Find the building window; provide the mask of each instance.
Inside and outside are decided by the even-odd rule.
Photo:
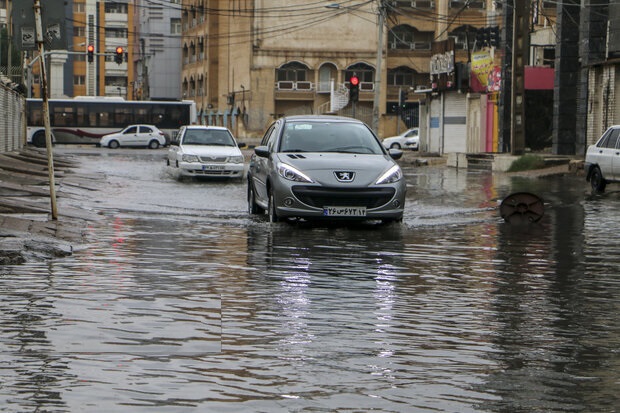
[[[277,74],[276,75],[277,81],[290,81],[295,82],[302,81],[306,81],[307,77],[308,68],[304,65],[298,62],[292,62],[281,66],[280,68],[276,69]]]
[[[114,13],[127,14],[128,12],[128,8],[127,3],[115,2],[105,2],[105,13]]]
[[[73,29],[73,36],[76,37],[85,37],[86,33],[85,28],[84,26],[74,26]]]
[[[105,79],[105,86],[115,86],[126,87],[127,85],[127,77],[119,76],[106,76]]]
[[[351,77],[351,76],[355,75],[359,78],[362,83],[374,83],[374,68],[364,63],[360,63],[349,67],[345,72],[345,81],[349,82],[348,81]]]
[[[75,2],[77,3],[73,3],[73,12],[76,13],[85,13],[86,6],[85,3],[81,3]]]
[[[179,18],[171,18],[170,23],[170,34],[176,35],[175,34],[181,35],[181,19]]]
[[[416,79],[416,71],[407,67],[399,67],[392,70],[388,70],[388,76],[387,81],[388,85],[393,86],[403,86],[412,87],[416,85],[415,81]]]
[[[75,75],[73,78],[73,84],[76,85],[85,85],[85,76],[83,75]]]
[[[74,61],[78,62],[82,62],[86,61],[86,52],[82,54],[77,54],[73,55],[73,57]]]
[[[434,32],[421,32],[414,28],[408,25],[400,25],[394,27],[389,31],[388,40],[389,49],[410,50],[430,50],[434,37]]]
[[[127,38],[128,36],[128,32],[127,28],[106,28],[105,31],[105,37],[108,38]]]

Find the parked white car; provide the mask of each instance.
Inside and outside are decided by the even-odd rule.
[[[154,125],[144,125],[131,125],[116,133],[105,135],[100,139],[100,146],[114,149],[120,147],[147,147],[151,149],[156,149],[166,144],[166,135]]]
[[[387,149],[404,149],[419,150],[419,128],[415,127],[407,130],[399,135],[391,137],[386,138],[382,140],[383,146]]]
[[[167,165],[176,170],[179,178],[186,177],[219,177],[242,178],[244,170],[244,157],[232,133],[225,127],[191,125],[182,127],[177,135],[171,142],[168,152]]]
[[[616,182],[620,182],[620,125],[616,125],[610,127],[599,139],[595,144],[588,147],[586,154],[584,167],[587,181],[589,181],[594,192],[604,192],[607,183]]]

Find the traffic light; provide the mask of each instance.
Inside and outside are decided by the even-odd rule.
[[[489,44],[493,47],[499,47],[500,43],[500,36],[499,27],[497,26],[493,26],[488,29]]]
[[[399,102],[402,107],[404,107],[408,98],[408,93],[407,89],[401,89],[400,91]]]
[[[359,98],[359,85],[360,81],[358,77],[356,75],[352,75],[349,80],[350,88],[349,92],[350,100],[353,102],[358,102]]]
[[[119,46],[119,47],[116,48],[115,53],[115,62],[120,65],[123,61],[123,52],[124,52],[123,48]]]
[[[488,39],[488,35],[487,28],[478,28],[476,32],[476,44],[478,48],[481,48],[487,44]]]
[[[87,58],[89,63],[92,63],[94,59],[94,45],[90,44],[87,47]]]

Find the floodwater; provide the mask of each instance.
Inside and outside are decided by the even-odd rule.
[[[91,224],[87,244],[69,257],[0,268],[0,405],[3,412],[369,412],[616,412],[620,407],[620,234],[620,192],[610,184],[607,194],[592,196],[582,176],[533,179],[439,167],[410,167],[405,170],[409,186],[406,214],[402,225],[340,225],[272,224],[246,213],[246,182],[176,181],[165,169],[162,152],[124,151],[114,153],[101,148],[98,156],[77,155],[83,162],[77,172],[102,175],[101,187],[81,207],[102,211],[103,220]],[[499,216],[499,205],[510,193],[530,191],[544,200],[544,217],[537,223],[526,226],[510,225]]]

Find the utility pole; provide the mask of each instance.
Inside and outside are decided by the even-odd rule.
[[[522,155],[525,151],[525,67],[528,63],[529,51],[529,32],[530,0],[515,0],[514,5],[512,54],[511,101],[511,153],[514,155]]]
[[[52,219],[57,221],[58,217],[56,198],[54,174],[53,156],[49,110],[48,93],[46,71],[44,43],[42,29],[42,21],[40,0],[35,0],[34,5],[36,32],[36,36],[39,54],[41,56],[40,61],[40,66],[42,90],[42,101],[43,117],[45,129],[45,139],[47,152],[48,164],[49,185],[50,189],[51,211]]]
[[[374,85],[373,113],[372,120],[372,129],[378,136],[379,124],[379,110],[381,90],[381,84],[382,68],[381,70],[383,53],[383,34],[385,22],[385,11],[384,0],[380,0],[378,20],[378,39]]]

